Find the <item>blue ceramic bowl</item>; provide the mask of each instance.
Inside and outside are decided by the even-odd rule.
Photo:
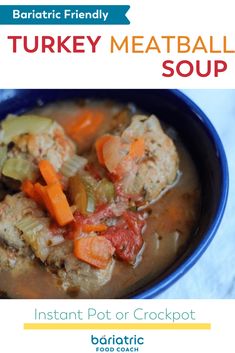
[[[197,230],[185,252],[161,275],[136,292],[129,295],[129,298],[151,298],[157,295],[171,285],[191,268],[207,248],[215,235],[222,218],[226,204],[228,189],[228,168],[225,153],[220,139],[213,126],[203,112],[188,98],[178,91],[174,90],[0,90],[0,118],[4,118],[9,113],[22,113],[36,106],[57,100],[75,98],[79,97],[84,98],[107,99],[107,98],[126,103],[132,102],[145,111],[155,114],[162,120],[174,127],[177,131],[190,152],[199,172],[202,188],[202,207],[200,219]]]

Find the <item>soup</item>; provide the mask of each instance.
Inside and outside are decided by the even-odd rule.
[[[152,280],[164,273],[184,251],[193,236],[196,229],[200,212],[200,185],[197,171],[190,155],[177,134],[172,128],[163,124],[155,117],[143,112],[132,104],[124,105],[110,101],[77,100],[60,102],[37,108],[23,116],[17,118],[9,116],[2,125],[1,162],[1,185],[2,199],[0,207],[0,290],[12,298],[117,298],[124,297],[143,287]],[[34,125],[30,125],[34,118]]]

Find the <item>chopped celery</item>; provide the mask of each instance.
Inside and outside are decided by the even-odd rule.
[[[84,158],[77,155],[74,155],[73,157],[64,162],[64,163],[62,166],[60,171],[62,175],[63,175],[66,177],[71,177],[73,176],[81,169],[87,164],[87,160]]]
[[[97,202],[100,204],[105,203],[109,203],[114,199],[115,193],[114,187],[113,183],[104,178],[100,181],[99,182],[97,186],[95,191]]]
[[[16,158],[11,158],[6,160],[3,166],[2,170],[2,174],[7,177],[21,181],[21,182],[27,179],[34,181],[36,179],[37,175],[37,170],[35,166],[30,161],[22,159]]]
[[[94,195],[93,188],[90,183],[89,183],[83,178],[78,174],[76,174],[76,175],[70,178],[69,181],[69,193],[71,200],[77,207],[80,212],[84,215],[88,213],[96,211],[95,210],[95,199]]]
[[[21,115],[23,116],[16,117],[12,117],[9,119],[4,120],[1,125],[2,125],[3,135],[3,142],[7,144],[8,143],[16,136],[27,133],[31,133],[33,134],[40,133],[44,131],[47,131],[52,123],[52,120],[48,118],[43,117],[34,115]]]
[[[7,156],[7,146],[1,146],[0,149],[0,173],[2,169],[2,168]]]
[[[50,219],[47,217],[42,217],[38,218],[30,215],[26,215],[18,222],[14,225],[22,232],[22,237],[25,242],[30,245],[33,250],[35,254],[41,261],[45,261],[49,253],[49,248],[52,244],[53,234],[52,236],[49,230]]]
[[[86,190],[87,196],[87,212],[90,212],[91,213],[95,211],[95,198],[92,186],[89,183],[85,182],[84,182]]]
[[[44,227],[44,223],[32,216],[25,216],[24,218],[19,221],[16,225],[17,228],[21,231],[29,236],[31,235],[32,236],[36,235],[36,233],[40,231]],[[46,219],[47,218],[43,218],[44,222]],[[49,225],[49,220],[48,223]]]

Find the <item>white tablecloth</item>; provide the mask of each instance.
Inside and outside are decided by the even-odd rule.
[[[206,299],[235,298],[235,90],[183,90],[183,92],[193,100],[207,115],[215,127],[221,139],[224,146],[228,161],[229,168],[230,182],[228,202],[222,222],[216,235],[209,247],[193,268],[172,286],[157,297],[167,299],[184,299],[202,298]]]

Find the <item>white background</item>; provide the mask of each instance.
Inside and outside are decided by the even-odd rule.
[[[109,53],[111,35],[120,40],[126,35],[133,36],[144,35],[146,43],[152,35],[159,37],[163,35],[187,35],[194,39],[201,34],[207,43],[210,35],[216,37],[216,47],[220,47],[223,35],[227,35],[229,39],[229,46],[235,50],[235,34],[233,29],[234,13],[231,0],[217,1],[207,0],[189,1],[185,0],[153,1],[149,0],[141,1],[134,0],[118,1],[93,1],[83,0],[82,4],[130,4],[131,8],[127,14],[132,24],[125,26],[1,26],[0,49],[1,86],[5,88],[11,87],[18,88],[147,88],[197,88],[226,88],[234,86],[233,81],[235,74],[235,54],[176,54],[175,50],[170,54],[161,54],[155,53],[143,54]],[[21,50],[16,54],[11,54],[11,42],[5,39],[10,35],[26,35],[31,38],[36,35],[66,36],[71,35],[89,35],[94,36],[103,35],[96,54],[87,53],[83,54],[42,54],[38,53],[30,54],[25,53]],[[186,59],[194,62],[199,58],[204,66],[207,59],[213,60],[220,59],[228,61],[228,70],[218,78],[201,78],[194,75],[187,78],[174,77],[170,78],[162,77],[162,61],[167,59],[177,61]],[[48,4],[48,1],[20,1],[20,4]],[[49,4],[66,4],[66,2],[53,0]],[[78,1],[71,0],[69,4],[78,4]],[[11,0],[11,4],[18,4],[17,0]]]
[[[11,353],[17,351],[28,353],[35,352],[35,353],[50,352],[64,353],[73,350],[73,352],[92,353],[96,351],[90,343],[90,336],[93,334],[99,337],[104,335],[108,337],[113,335],[120,336],[126,335],[131,336],[135,335],[144,337],[145,343],[139,351],[141,353],[171,352],[184,353],[195,353],[207,351],[233,353],[234,351],[233,338],[234,328],[233,321],[235,313],[235,307],[231,306],[231,302],[226,300],[222,301],[172,301],[130,300],[116,301],[114,306],[114,301],[78,301],[72,300],[65,303],[65,301],[58,301],[46,300],[39,302],[34,300],[28,301],[12,301],[10,306],[1,308],[1,343],[2,347],[6,347],[7,351]],[[193,309],[196,313],[197,317],[197,322],[211,322],[213,328],[209,331],[181,331],[177,330],[153,331],[134,330],[126,331],[92,331],[88,330],[84,331],[23,331],[23,322],[33,322],[34,308],[36,307],[41,311],[50,311],[56,309],[63,311],[74,311],[79,308],[86,312],[86,307],[96,306],[97,311],[105,310],[120,311],[131,311],[137,307],[144,307],[146,312],[159,311],[164,310],[167,306],[169,310],[182,311]]]

